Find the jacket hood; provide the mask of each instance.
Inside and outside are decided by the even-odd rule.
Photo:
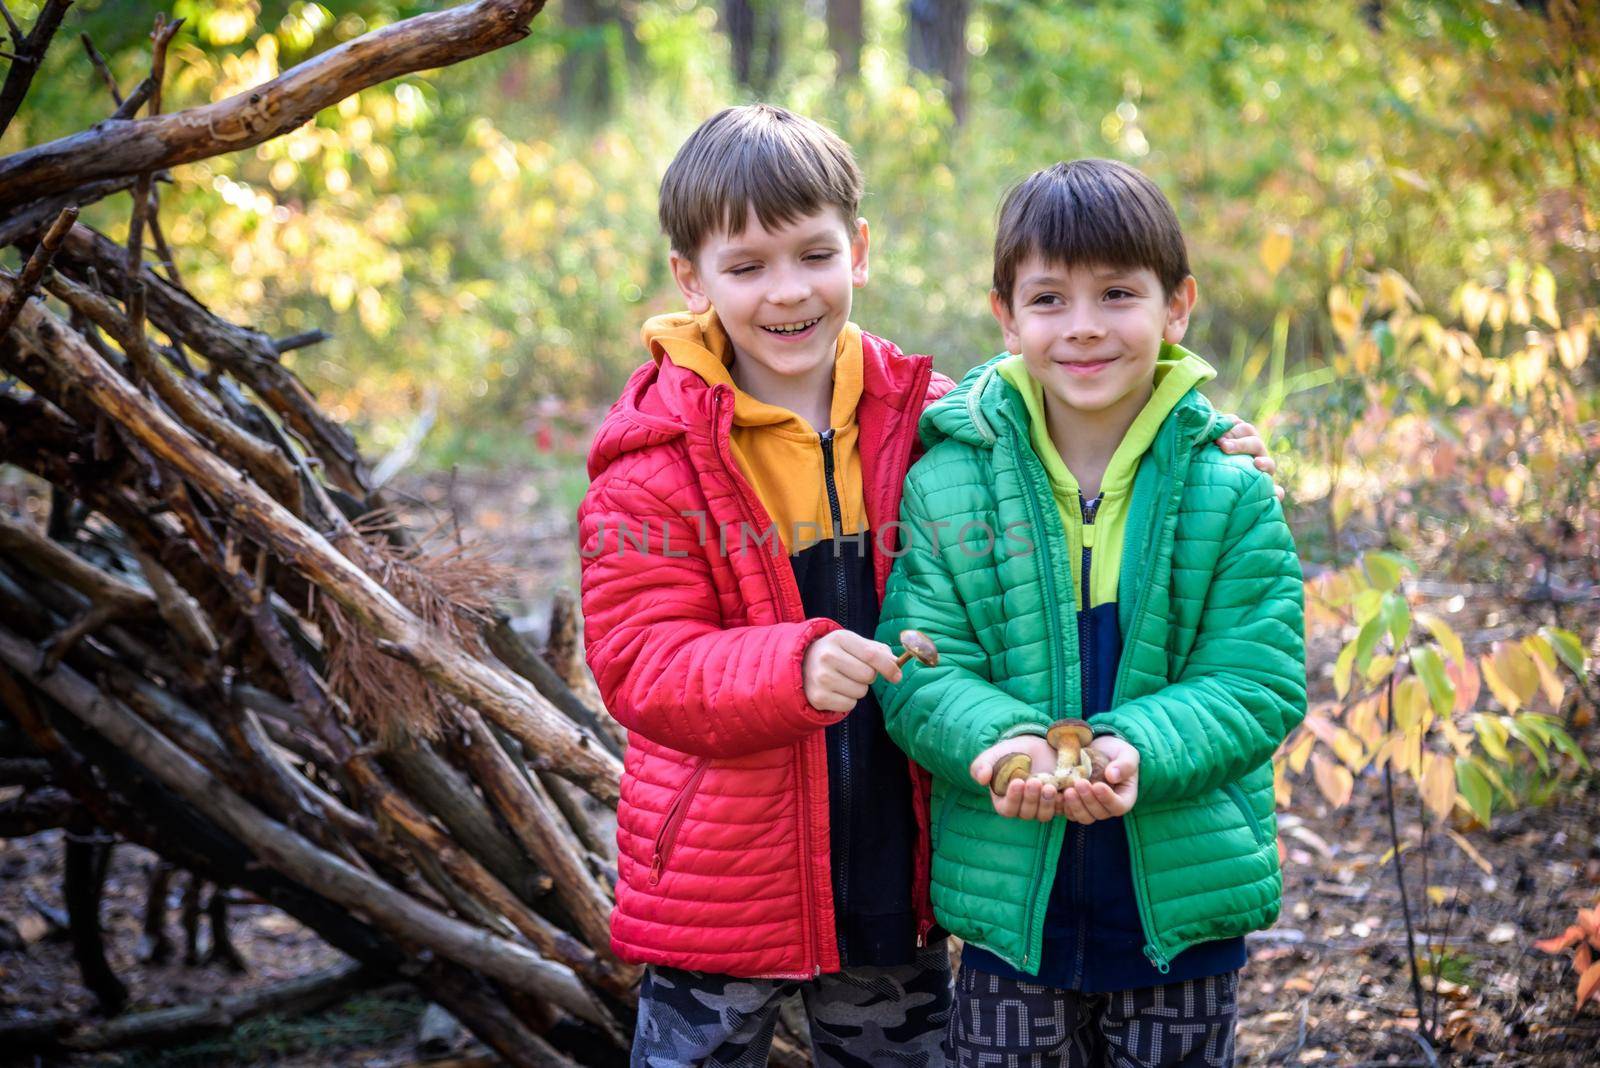
[[[981,448],[992,448],[1008,422],[1018,428],[1025,439],[1030,436],[1032,423],[1026,399],[1008,375],[1002,373],[1007,362],[1020,359],[1004,352],[969,371],[949,393],[928,408],[921,420],[918,430],[927,449],[948,438]],[[1206,440],[1221,432],[1226,421],[1194,387],[1215,377],[1216,371],[1200,357],[1181,347],[1163,343],[1157,360],[1157,382],[1184,390],[1174,403],[1169,397],[1162,401],[1180,421],[1180,426],[1198,428],[1197,440]]]

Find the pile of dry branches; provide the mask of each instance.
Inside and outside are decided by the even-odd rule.
[[[621,741],[562,650],[533,650],[490,609],[494,570],[472,554],[416,543],[391,522],[358,449],[280,360],[288,349],[327,341],[320,333],[281,340],[217,317],[184,288],[158,223],[162,168],[254,145],[292,129],[338,99],[401,73],[447,65],[520,39],[539,0],[482,0],[394,24],[324,53],[249,93],[183,112],[160,114],[164,56],[176,24],[157,20],[150,76],[125,99],[89,41],[83,44],[111,90],[113,117],[82,133],[0,158],[0,243],[18,248],[20,272],[0,271],[0,459],[49,487],[49,520],[0,515],[0,794],[0,836],[65,825],[138,843],[221,887],[236,887],[295,916],[357,962],[323,979],[320,991],[406,978],[512,1064],[561,1064],[627,1045],[637,973],[611,956],[607,935]],[[91,833],[69,835],[68,902],[77,960],[105,1010],[117,1011],[126,995],[104,960],[95,914],[104,865]],[[57,1020],[1,1028],[11,1049],[85,1049],[162,1033],[160,1020]],[[11,23],[16,55],[0,95],[0,132],[15,112],[70,0],[49,0],[30,31]],[[131,193],[130,237],[121,244],[75,221],[82,204]]]

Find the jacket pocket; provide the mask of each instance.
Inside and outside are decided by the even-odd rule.
[[[702,758],[697,763],[692,773],[675,795],[667,810],[661,827],[654,841],[651,867],[648,881],[650,886],[657,885],[671,856],[681,824],[686,816],[693,798],[710,764],[709,758]]]
[[[1242,790],[1236,783],[1226,783],[1223,788],[1239,809],[1258,846],[1266,846],[1266,842],[1260,820],[1256,816],[1250,807]]]

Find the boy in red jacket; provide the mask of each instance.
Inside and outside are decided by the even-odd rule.
[[[689,312],[650,319],[642,332],[652,358],[634,373],[598,433],[589,458],[590,489],[579,511],[587,658],[609,710],[630,731],[619,811],[619,873],[612,944],[621,959],[647,964],[633,1054],[634,1065],[764,1064],[781,1002],[796,991],[804,1000],[817,1064],[940,1065],[950,997],[947,948],[928,907],[927,777],[890,742],[868,685],[879,675],[899,680],[894,650],[871,639],[894,556],[900,497],[922,409],[952,386],[926,356],[909,356],[849,322],[853,289],[868,281],[868,224],[857,216],[862,180],[848,146],[820,125],[770,105],[723,110],[690,135],[663,177],[659,215],[671,242],[670,265]],[[1223,447],[1260,456],[1264,447],[1248,425],[1234,429]]]

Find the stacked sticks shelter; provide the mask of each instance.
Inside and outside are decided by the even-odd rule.
[[[494,610],[496,567],[450,540],[419,538],[399,525],[350,434],[326,416],[281,358],[291,348],[338,343],[320,332],[284,339],[220,318],[182,284],[159,222],[166,168],[256,145],[291,130],[340,99],[396,76],[462,61],[525,37],[540,0],[479,0],[391,24],[332,49],[240,95],[186,111],[161,113],[166,49],[177,24],[159,17],[151,34],[151,74],[125,98],[89,40],[80,42],[109,89],[106,120],[85,131],[0,158],[0,240],[14,269],[0,270],[0,462],[48,499],[48,516],[0,513],[0,787],[0,837],[67,826],[64,893],[76,960],[100,1014],[0,1022],[10,1052],[56,1053],[160,1042],[260,1012],[322,1006],[364,986],[411,982],[512,1065],[620,1063],[631,1033],[638,972],[610,954],[607,924],[616,858],[612,830],[624,739],[582,680],[568,609],[553,623],[550,647],[536,649]],[[97,913],[107,850],[120,840],[150,848],[172,867],[285,911],[351,958],[348,965],[230,1000],[158,1013],[128,1013],[129,991],[107,963]],[[27,29],[6,10],[13,56],[0,96],[0,132],[16,113],[71,1],[48,0]],[[128,199],[128,239],[117,242],[77,220],[83,205],[121,196]],[[794,1036],[779,1041],[779,1062],[803,1062]],[[225,926],[226,895],[213,894],[212,923]]]

